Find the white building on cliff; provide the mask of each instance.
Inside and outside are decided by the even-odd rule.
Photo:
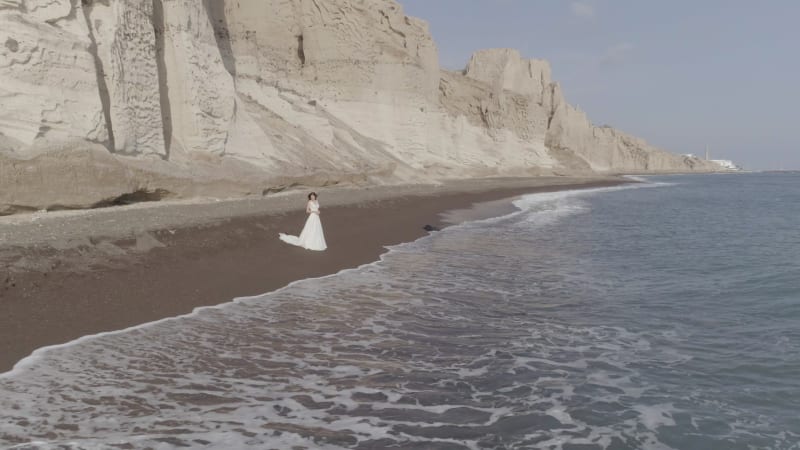
[[[717,160],[710,160],[710,161],[719,165],[726,169],[730,170],[734,170],[738,171],[743,169],[742,168],[736,165],[733,161],[729,160],[724,160],[721,159]]]

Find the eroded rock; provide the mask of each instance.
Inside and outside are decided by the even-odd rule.
[[[514,50],[498,49],[475,52],[463,73],[440,70],[436,47],[424,21],[407,16],[395,0],[158,0],[150,1],[0,0],[0,159],[0,211],[7,213],[52,208],[83,208],[149,192],[169,192],[171,197],[261,195],[296,184],[392,183],[489,176],[519,176],[600,172],[675,172],[720,170],[706,161],[684,158],[653,148],[641,140],[613,129],[594,126],[583,112],[568,104],[546,61],[524,59]]]

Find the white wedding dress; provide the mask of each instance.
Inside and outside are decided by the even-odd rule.
[[[280,239],[289,244],[302,247],[309,250],[324,251],[327,247],[319,215],[319,203],[316,201],[309,201],[307,208],[310,213],[306,222],[299,236],[288,235],[283,233],[279,233]]]

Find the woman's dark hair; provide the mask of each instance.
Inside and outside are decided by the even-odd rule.
[[[316,200],[318,197],[318,196],[316,192],[312,192],[308,194],[308,200],[312,200],[311,199],[312,194]]]

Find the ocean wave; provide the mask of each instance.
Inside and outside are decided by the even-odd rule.
[[[795,431],[776,428],[770,415],[752,412],[702,371],[714,353],[693,339],[687,323],[656,321],[665,310],[647,312],[661,303],[615,304],[617,298],[653,282],[624,271],[606,272],[606,265],[592,265],[593,250],[583,240],[588,214],[604,214],[594,207],[600,193],[630,191],[645,184],[583,191],[534,194],[515,201],[519,211],[501,217],[465,223],[392,248],[376,262],[325,277],[295,282],[280,290],[121,331],[86,337],[68,344],[41,349],[0,378],[0,445],[28,448],[103,448],[113,444],[138,447],[277,448],[549,448],[682,448],[681,441],[708,448],[720,448],[736,442],[787,450],[798,437]],[[686,383],[693,376],[706,384]]]

